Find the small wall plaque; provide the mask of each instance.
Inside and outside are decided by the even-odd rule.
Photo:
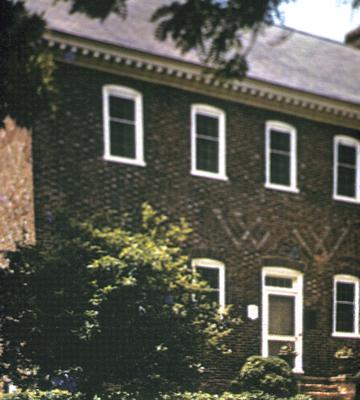
[[[254,320],[258,319],[259,313],[258,305],[252,304],[251,304],[247,306],[247,317],[252,320]]]

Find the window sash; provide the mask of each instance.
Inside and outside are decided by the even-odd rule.
[[[219,140],[219,121],[218,117],[210,116],[202,114],[197,111],[195,121],[196,150],[196,169],[203,171],[219,174],[219,148],[218,144]],[[207,135],[203,133],[198,133],[198,126],[199,116],[204,117],[202,118],[216,119],[218,127],[217,130],[217,135]]]
[[[143,131],[142,98],[141,93],[127,87],[110,85],[103,86],[103,104],[104,134],[104,160],[113,161],[128,164],[145,166],[144,157]]]
[[[194,268],[196,268],[196,272],[200,275],[200,279],[206,282],[208,286],[207,291],[206,293],[203,293],[204,296],[209,298],[209,300],[214,301],[214,297],[216,300],[217,304],[221,305],[220,304],[220,272],[219,268],[210,268],[202,265],[198,265]],[[202,271],[206,271],[208,273],[217,275],[215,278],[216,284],[214,281],[215,280],[210,278],[210,280],[206,279],[206,276],[203,276]],[[212,286],[214,285],[214,282],[217,286]]]
[[[340,301],[336,301],[336,331],[339,332],[355,333],[355,303],[346,302]]]
[[[290,150],[291,142],[291,137],[289,133],[277,131],[272,129],[270,132],[270,182],[276,184],[287,186],[291,186],[291,148]],[[276,149],[272,148],[273,142],[273,138],[277,135],[287,135],[289,143],[289,151]]]
[[[221,308],[225,306],[225,268],[224,264],[219,261],[205,258],[199,259],[192,259],[192,265],[193,271],[199,273],[201,280],[208,281],[208,290],[206,294],[204,291],[203,295],[207,296],[211,299],[216,298],[216,301]],[[201,270],[206,273],[210,273],[210,283],[206,278],[206,275],[203,279],[202,275]],[[216,276],[211,277],[212,273],[216,274]]]
[[[112,156],[136,159],[136,128],[134,123],[130,123],[115,121],[112,119],[110,119],[110,153]]]
[[[334,199],[353,202],[360,202],[360,143],[355,139],[348,137],[341,137],[337,136],[334,140]]]
[[[336,276],[334,284],[334,316],[333,331],[335,335],[345,336],[359,336],[359,282],[357,278],[349,276],[342,277],[340,276]],[[350,292],[346,289],[352,286],[352,291]]]
[[[218,158],[219,149],[218,142],[211,139],[210,140],[197,136],[196,143],[196,169],[209,172],[218,173],[219,171],[219,156]]]
[[[211,106],[200,104],[193,104],[191,108],[191,174],[193,175],[216,179],[227,180],[226,173],[225,135],[225,113],[221,110]]]
[[[270,150],[270,179],[271,183],[276,184],[287,186],[291,186],[291,157],[290,153],[286,153],[277,151]]]
[[[266,178],[265,183],[265,187],[281,190],[294,192],[298,192],[297,183],[297,173],[296,136],[296,130],[292,126],[276,121],[267,121],[266,126],[265,154],[266,161],[265,172]]]

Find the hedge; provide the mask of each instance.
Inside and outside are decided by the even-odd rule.
[[[79,393],[74,394],[64,390],[54,389],[55,390],[47,391],[36,390],[16,391],[12,393],[3,394],[5,393],[0,393],[0,400],[83,400],[85,396]]]

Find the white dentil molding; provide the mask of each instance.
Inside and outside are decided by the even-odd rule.
[[[135,78],[207,94],[212,96],[253,106],[268,109],[334,125],[358,129],[360,125],[360,104],[349,103],[304,92],[253,79],[247,78],[241,81],[223,81],[211,79],[208,75],[204,74],[202,66],[138,51],[133,49],[124,48],[49,30],[44,37],[49,47],[55,50],[58,61]]]

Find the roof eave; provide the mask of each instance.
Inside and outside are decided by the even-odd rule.
[[[204,69],[201,65],[176,59],[143,52],[135,49],[118,46],[53,30],[47,30],[45,37],[49,47],[54,49],[58,61],[108,72],[118,75],[123,75],[156,83],[163,84],[245,104],[294,115],[321,122],[355,129],[359,129],[360,123],[360,105],[318,95],[313,93],[301,91],[252,78],[241,80],[222,81],[212,79],[204,73]]]

